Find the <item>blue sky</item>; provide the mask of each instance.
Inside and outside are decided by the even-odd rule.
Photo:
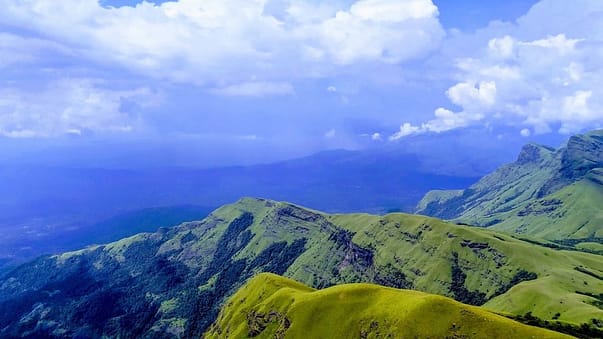
[[[186,0],[163,2],[72,0],[0,0],[0,131],[0,142],[5,158],[52,158],[66,153],[79,159],[112,158],[128,162],[128,152],[146,156],[158,148],[170,156],[159,157],[164,162],[195,158],[195,166],[262,161],[293,157],[331,148],[387,147],[420,137],[467,132],[476,143],[513,144],[531,140],[560,142],[570,134],[601,127],[603,123],[603,64],[603,2],[596,0],[489,1],[415,0],[335,0],[331,1],[269,0]]]

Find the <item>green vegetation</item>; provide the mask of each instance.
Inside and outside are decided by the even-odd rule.
[[[603,209],[601,205],[603,198],[603,129],[586,134],[571,137],[566,145],[556,150],[533,144],[525,145],[516,162],[502,167],[484,178],[464,191],[433,191],[427,194],[417,206],[417,213],[453,220],[457,223],[489,227],[496,230],[546,239],[581,250],[601,254],[603,250],[600,245],[603,240]]]
[[[445,297],[407,290],[400,290],[369,284],[352,284],[340,285],[317,291],[294,281],[272,274],[264,273],[255,277],[234,294],[225,305],[216,321],[205,335],[206,338],[353,338],[428,338],[565,338],[565,335],[539,328],[527,326],[474,306],[465,305]]]
[[[454,298],[481,306],[485,309],[515,315],[531,314],[540,319],[578,326],[585,324],[603,324],[603,311],[595,301],[603,289],[603,260],[599,255],[548,248],[485,229],[451,224],[432,218],[398,213],[381,216],[365,214],[326,214],[287,203],[246,197],[234,204],[219,208],[202,221],[186,223],[170,229],[164,228],[155,233],[145,233],[117,242],[59,256],[44,257],[15,269],[0,281],[0,336],[19,336],[26,332],[32,336],[147,337],[200,336],[216,318],[223,303],[250,278],[262,272],[270,272],[294,279],[314,288],[360,282],[413,289]],[[285,321],[282,317],[267,314],[268,320]]]

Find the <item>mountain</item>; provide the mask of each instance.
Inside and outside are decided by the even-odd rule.
[[[391,211],[410,211],[423,195],[431,188],[460,188],[474,182],[477,178],[458,175],[440,174],[429,168],[425,168],[418,157],[394,149],[385,151],[329,151],[302,158],[262,165],[200,169],[175,168],[126,170],[81,168],[39,167],[0,167],[0,262],[14,263],[43,254],[55,254],[92,244],[119,239],[100,235],[94,228],[107,219],[143,209],[193,205],[215,208],[244,196],[267,196],[280,200],[286,200],[332,212],[362,211],[376,213]],[[87,234],[84,238],[70,240],[78,234]],[[135,230],[122,236],[135,235]],[[109,233],[118,231],[107,229]],[[142,231],[156,230],[147,228]]]
[[[173,228],[163,228],[155,233],[144,233],[109,244],[90,247],[79,251],[41,258],[17,268],[0,279],[0,337],[24,336],[133,337],[147,336],[158,337],[199,336],[215,321],[221,304],[251,277],[262,272],[270,272],[291,278],[317,289],[343,283],[368,282],[398,288],[408,288],[451,297],[464,303],[482,306],[490,310],[554,321],[595,331],[603,331],[603,259],[598,255],[547,248],[484,229],[451,224],[432,218],[398,213],[381,216],[365,214],[327,214],[288,203],[246,197],[236,203],[219,208],[202,221],[185,223]]]
[[[261,336],[267,338],[429,338],[571,338],[559,333],[525,325],[475,306],[469,306],[441,296],[408,290],[401,290],[369,284],[344,284],[320,290],[313,289],[289,279],[264,272],[249,281],[234,294],[224,306],[217,320],[205,334],[205,338],[243,338]]]
[[[571,136],[566,144],[558,149],[532,144],[525,145],[515,162],[501,167],[465,190],[438,190],[429,192],[419,203],[417,209],[418,213],[468,224],[489,227],[496,230],[553,240],[568,245],[577,245],[593,251],[603,252],[603,208],[601,204],[603,200],[603,129],[582,135]]]

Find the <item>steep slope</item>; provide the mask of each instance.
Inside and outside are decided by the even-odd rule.
[[[340,285],[317,291],[292,280],[268,273],[263,273],[253,278],[234,294],[225,305],[216,321],[205,335],[206,338],[244,338],[251,337],[274,338],[408,338],[446,337],[457,338],[569,338],[569,336],[535,327],[527,326],[474,306],[469,306],[445,297],[408,290],[400,290],[369,284],[352,284]]]
[[[398,288],[409,288],[452,297],[459,301],[519,315],[530,312],[534,317],[590,326],[602,326],[603,261],[601,256],[577,252],[559,251],[542,247],[483,229],[449,224],[432,218],[402,214],[379,216],[365,214],[329,215],[287,203],[248,198],[216,210],[205,219],[152,233],[145,233],[113,243],[51,257],[44,257],[15,269],[0,280],[0,337],[25,336],[146,336],[161,337],[201,335],[215,319],[223,301],[249,278],[260,272],[270,272],[289,277],[316,288],[351,282],[370,282]]]
[[[572,239],[571,244],[582,242],[603,242],[603,141],[603,129],[583,135],[572,136],[564,147],[555,150],[542,146],[531,144],[524,146],[516,162],[502,167],[465,190],[459,191],[433,191],[428,193],[417,206],[418,213],[474,225],[491,227],[497,230],[533,236],[558,241]]]

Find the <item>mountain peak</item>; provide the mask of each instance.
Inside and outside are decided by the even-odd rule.
[[[531,143],[524,146],[515,163],[500,167],[464,191],[432,192],[427,194],[417,207],[418,212],[474,225],[490,226],[497,230],[527,234],[551,240],[562,241],[569,238],[586,242],[599,237],[603,234],[600,221],[603,215],[599,204],[593,203],[603,198],[603,182],[600,175],[603,164],[603,129],[570,137],[564,146],[555,149]]]
[[[523,146],[516,161],[516,164],[521,165],[531,163],[538,163],[548,155],[552,154],[554,151],[554,149],[541,145],[533,143],[529,143]]]

